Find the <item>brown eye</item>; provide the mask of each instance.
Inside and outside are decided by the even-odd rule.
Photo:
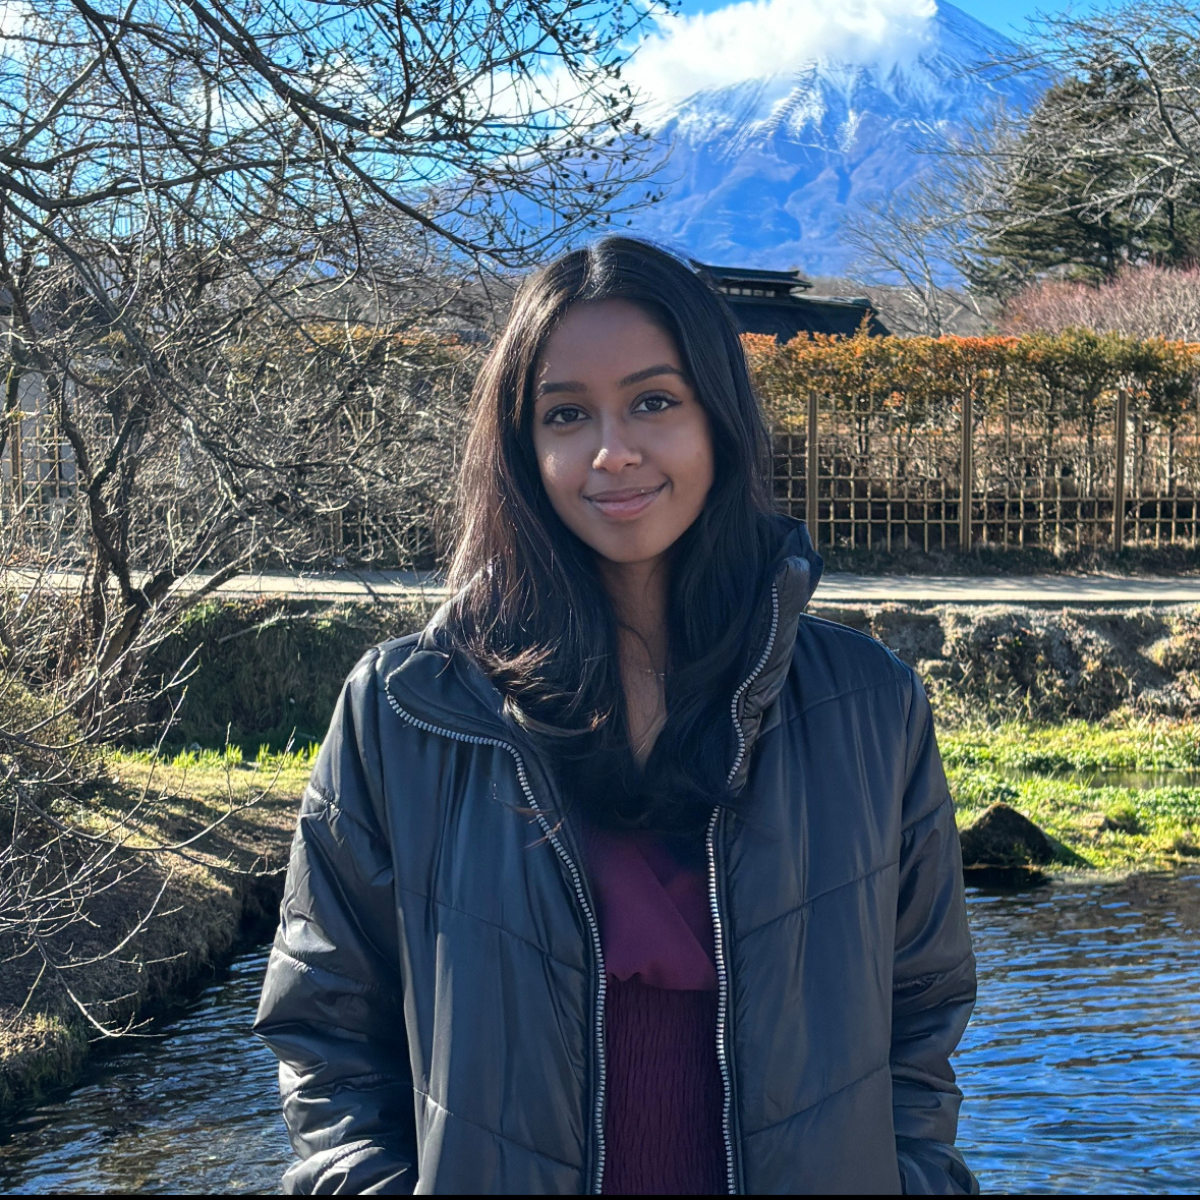
[[[639,398],[634,407],[634,411],[642,411],[652,413],[660,413],[678,405],[679,401],[666,394],[657,393]]]
[[[586,414],[576,406],[559,406],[549,411],[543,419],[543,424],[549,426],[562,426],[576,423],[580,420],[585,418]]]

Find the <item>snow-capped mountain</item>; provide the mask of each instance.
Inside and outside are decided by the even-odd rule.
[[[1040,86],[1029,78],[990,68],[989,63],[1018,49],[1012,41],[949,4],[939,0],[916,48],[892,62],[860,63],[826,59],[725,86],[705,88],[659,111],[653,127],[668,152],[655,173],[666,198],[635,216],[632,229],[707,262],[766,268],[799,267],[808,274],[844,275],[854,255],[839,240],[842,217],[859,204],[895,193],[931,164],[917,149],[939,131],[982,113],[999,101],[1011,108],[1027,108],[1036,98]],[[779,41],[789,38],[789,29],[779,28]]]

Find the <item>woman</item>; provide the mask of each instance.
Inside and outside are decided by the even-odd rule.
[[[953,1144],[960,1097],[948,1061],[973,1007],[975,984],[955,824],[925,696],[912,671],[870,637],[803,614],[822,569],[802,524],[771,515],[762,484],[766,437],[735,329],[724,306],[682,262],[635,240],[612,238],[561,258],[526,283],[477,386],[463,473],[463,525],[451,579],[455,594],[423,633],[372,649],[348,680],[305,796],[257,1027],[279,1057],[285,1117],[300,1161],[284,1178],[291,1193],[952,1193],[978,1190]]]

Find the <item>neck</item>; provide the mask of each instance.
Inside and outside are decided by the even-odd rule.
[[[627,652],[632,651],[634,658],[648,657],[647,665],[657,671],[666,670],[667,644],[668,570],[666,556],[648,562],[624,563],[600,562],[600,574],[619,623],[641,647],[641,654],[631,646],[621,648]]]
[[[618,621],[617,646],[620,672],[626,705],[626,719],[632,752],[637,762],[644,766],[666,718],[664,675],[667,666],[668,646],[667,626],[668,576],[665,556],[649,563],[619,564],[601,560],[600,573]]]

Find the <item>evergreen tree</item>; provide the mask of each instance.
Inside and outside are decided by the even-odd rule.
[[[1004,296],[1049,273],[1094,283],[1112,278],[1125,264],[1148,263],[1180,267],[1200,260],[1200,13],[1176,3],[1150,0],[1103,13],[1047,19],[1044,45],[1033,64],[1057,79],[1028,117],[1011,119],[964,152],[982,166],[988,184],[980,195],[967,200],[975,242],[964,269],[976,290]]]

